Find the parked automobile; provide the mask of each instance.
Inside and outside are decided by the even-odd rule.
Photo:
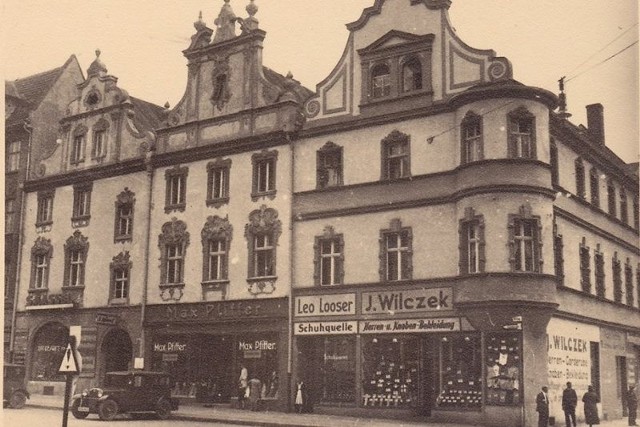
[[[112,420],[117,414],[127,413],[137,418],[152,413],[161,419],[169,418],[172,410],[177,410],[179,403],[177,399],[171,398],[171,390],[173,386],[173,380],[168,374],[160,372],[129,371],[107,373],[102,387],[92,388],[72,397],[71,411],[74,417],[80,419],[86,418],[90,414],[98,414],[99,418],[106,421]]]
[[[3,407],[8,406],[12,408],[19,409],[25,407],[26,401],[30,396],[25,387],[25,379],[26,369],[24,365],[12,364],[4,364],[3,371]]]

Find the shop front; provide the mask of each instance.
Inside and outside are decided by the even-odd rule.
[[[175,381],[173,396],[188,401],[215,403],[233,403],[241,392],[239,385],[240,374],[245,368],[248,380],[260,380],[260,398],[265,406],[271,409],[285,409],[287,404],[286,384],[288,379],[287,372],[288,337],[287,328],[288,300],[284,298],[278,299],[215,302],[148,306],[146,326],[149,332],[146,347],[146,364],[148,369],[165,371],[171,374]]]

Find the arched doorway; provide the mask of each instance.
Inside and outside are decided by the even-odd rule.
[[[52,322],[44,325],[36,332],[32,344],[33,344],[30,361],[30,380],[35,381],[53,382],[64,381],[65,375],[58,372],[62,361],[68,340],[69,331],[67,327],[57,322]]]
[[[107,332],[103,340],[101,350],[104,362],[101,371],[103,377],[105,372],[117,371],[124,371],[129,369],[132,361],[133,351],[132,343],[129,334],[125,331],[121,329],[113,329]]]

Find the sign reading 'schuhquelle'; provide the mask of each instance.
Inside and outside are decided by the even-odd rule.
[[[421,289],[390,291],[366,292],[362,293],[361,312],[365,314],[386,313],[391,312],[395,313],[420,312],[440,311],[453,309],[453,297],[452,288],[426,288]]]

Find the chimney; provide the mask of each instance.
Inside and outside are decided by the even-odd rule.
[[[603,109],[603,105],[599,103],[594,104],[586,105],[587,115],[587,126],[589,133],[594,140],[601,145],[605,144],[604,124]]]

